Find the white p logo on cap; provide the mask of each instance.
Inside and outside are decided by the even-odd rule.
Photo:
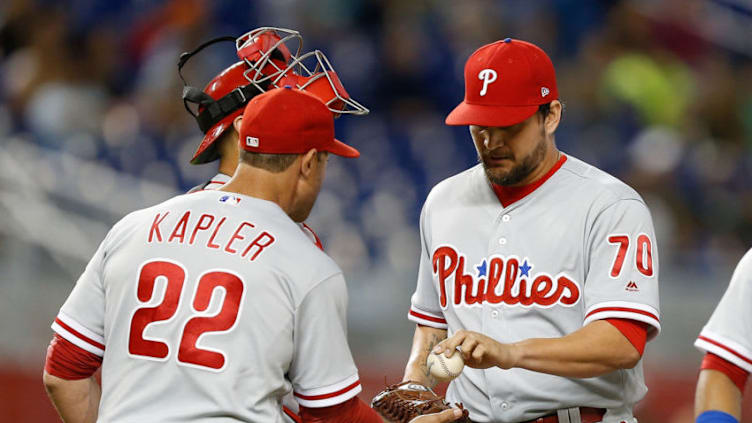
[[[483,80],[483,86],[480,92],[480,96],[484,96],[487,92],[487,88],[489,84],[493,83],[497,78],[497,74],[495,70],[487,68],[480,71],[478,75],[478,79]]]
[[[256,137],[246,136],[246,146],[251,147],[258,147],[259,145],[259,139]]]

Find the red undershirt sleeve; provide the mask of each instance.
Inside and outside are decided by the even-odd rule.
[[[67,380],[76,380],[88,378],[94,374],[101,364],[102,358],[77,346],[63,338],[56,333],[48,346],[45,367],[45,371],[49,374]]]
[[[300,416],[303,423],[382,423],[383,421],[379,415],[370,407],[357,397],[354,397],[340,404],[328,407],[316,408],[311,408],[300,406]]]
[[[719,371],[727,376],[739,389],[742,394],[744,393],[744,388],[749,375],[749,372],[722,358],[712,353],[706,353],[706,354],[701,365],[701,370],[707,369]]]
[[[607,318],[609,319],[604,319],[618,329],[629,341],[637,350],[641,357],[644,351],[647,340],[647,331],[650,326],[649,324],[635,320],[618,318]]]

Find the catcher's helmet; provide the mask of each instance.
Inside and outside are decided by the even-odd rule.
[[[211,80],[202,91],[185,84],[183,98],[187,110],[197,121],[199,127],[205,135],[191,161],[192,165],[214,161],[220,157],[214,142],[232,125],[232,121],[243,113],[243,108],[251,98],[271,88],[289,86],[308,91],[320,98],[336,116],[343,113],[354,114],[367,114],[368,110],[348,95],[327,58],[318,50],[301,55],[302,38],[297,31],[270,27],[262,27],[251,31],[237,38],[223,37],[205,43],[192,52],[183,54],[178,65],[180,71],[187,60],[204,48],[216,42],[232,40],[236,42],[236,49],[240,61],[225,69]],[[289,40],[298,41],[295,54],[291,53],[286,44]],[[188,106],[188,102],[198,104],[197,112],[192,111]]]

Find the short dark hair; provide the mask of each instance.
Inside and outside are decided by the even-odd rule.
[[[551,102],[539,105],[539,107],[537,111],[538,114],[544,121],[550,112],[551,106]],[[562,116],[563,116],[565,109],[566,111],[565,103],[560,101],[561,103],[561,112]]]
[[[260,168],[275,173],[279,173],[288,169],[300,154],[273,154],[249,152],[241,149],[240,154],[240,161],[254,167]]]
[[[548,115],[550,113],[551,103],[549,103],[551,102],[539,105],[537,112],[542,119],[545,120],[545,119]]]
[[[251,152],[241,149],[240,152],[240,161],[254,167],[260,168],[275,173],[279,173],[284,171],[290,167],[300,154],[277,154],[259,153]],[[318,161],[321,161],[323,156],[328,153],[323,151],[318,151],[316,156]]]

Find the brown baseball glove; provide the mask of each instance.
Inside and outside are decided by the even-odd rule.
[[[371,405],[373,409],[386,419],[395,423],[407,423],[416,417],[423,415],[437,413],[452,407],[429,388],[419,383],[408,381],[389,386],[373,398]],[[463,411],[463,415],[455,422],[470,423],[468,411],[463,408],[462,404],[455,404]]]

